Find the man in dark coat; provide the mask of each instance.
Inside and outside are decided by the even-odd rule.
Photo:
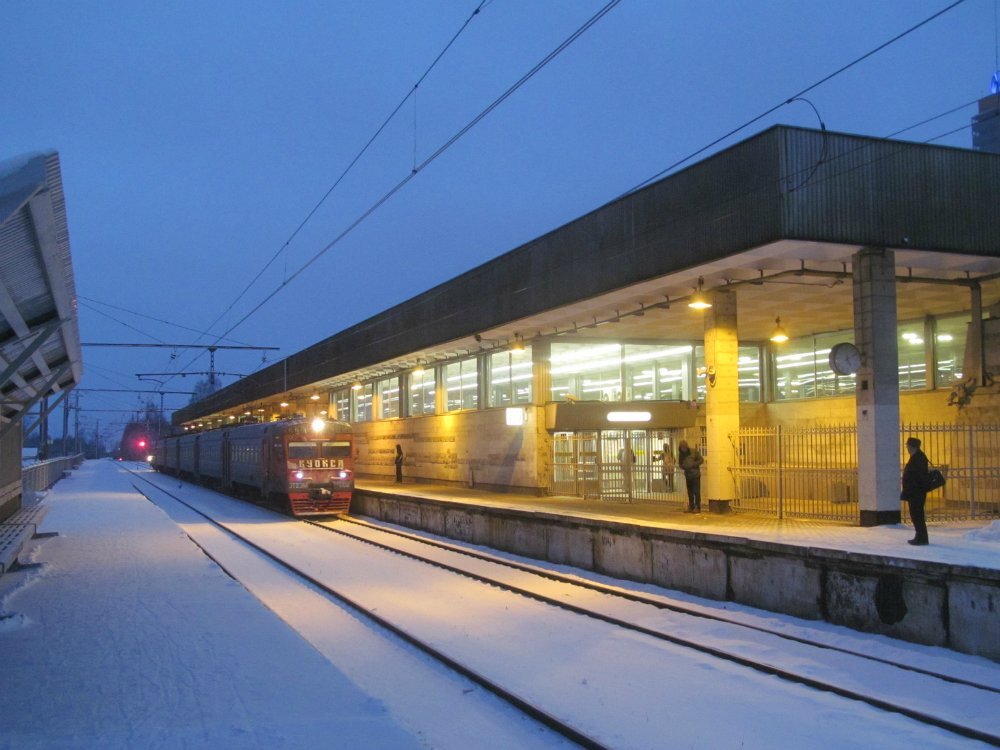
[[[918,438],[909,437],[906,442],[906,447],[910,457],[903,470],[901,499],[909,503],[910,515],[915,528],[915,537],[907,542],[912,545],[925,545],[929,544],[925,515],[925,503],[929,480],[929,463],[927,458],[920,448],[921,442]]]

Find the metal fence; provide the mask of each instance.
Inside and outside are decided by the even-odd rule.
[[[735,464],[729,468],[736,487],[734,509],[784,517],[798,517],[849,521],[858,519],[857,460],[856,428],[852,425],[805,428],[770,427],[766,428],[745,428],[729,436],[734,446]]]
[[[914,436],[922,441],[921,448],[933,466],[942,470],[947,480],[945,487],[928,494],[925,508],[928,518],[943,520],[958,520],[1000,517],[1000,425],[966,425],[907,424],[902,426],[900,438],[901,455],[905,458],[904,444],[907,437]],[[907,504],[903,503],[904,514],[908,511]]]
[[[37,494],[48,489],[63,477],[64,472],[77,466],[84,460],[83,453],[75,456],[57,458],[25,466],[22,471],[22,506],[28,506],[35,502]]]
[[[793,428],[784,427],[744,428],[730,435],[734,448],[735,462],[730,468],[736,488],[734,509],[776,516],[855,521],[859,518],[857,474],[857,438],[854,424],[827,427]],[[1000,425],[902,424],[900,431],[900,472],[907,456],[904,446],[907,436],[919,437],[930,462],[943,470],[948,481],[945,487],[929,494],[926,508],[929,519],[948,520],[1000,517]],[[906,503],[901,503],[903,514],[907,513]]]

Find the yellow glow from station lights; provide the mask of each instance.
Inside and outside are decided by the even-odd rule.
[[[313,432],[320,433],[324,431],[325,425],[325,420],[318,417],[313,419],[311,425]]]
[[[701,294],[697,294],[688,302],[688,307],[695,310],[703,310],[711,308],[712,304],[705,299]]]
[[[359,390],[363,388],[363,386],[360,382],[356,382],[352,384],[351,388],[354,390]]]
[[[251,416],[252,414],[252,412],[248,410],[244,412],[244,416]]]
[[[320,399],[320,395],[317,393],[313,393],[310,397],[310,399],[314,401],[318,401]]]
[[[647,411],[612,411],[607,414],[607,421],[612,422],[647,422],[651,421],[652,417],[651,413]]]
[[[423,365],[419,364],[412,370],[412,374],[420,375],[424,373],[425,369]]]
[[[280,403],[280,407],[283,408],[287,408],[289,405],[289,403],[285,401],[284,401]]]

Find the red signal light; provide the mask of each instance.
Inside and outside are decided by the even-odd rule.
[[[140,448],[145,448],[147,443],[145,439],[141,439],[137,441],[137,446]]]

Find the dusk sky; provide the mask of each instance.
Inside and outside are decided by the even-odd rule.
[[[289,238],[476,9],[481,0],[241,0],[100,0],[5,0],[0,6],[0,76],[4,92],[0,130],[0,160],[50,148],[60,153],[83,342],[212,343],[326,247],[325,253],[220,342],[281,347],[267,361],[277,361],[602,205],[948,6],[950,0],[809,0],[622,1],[344,238],[330,244],[375,203],[607,4],[605,0],[488,0],[361,159],[286,247]],[[830,130],[882,137],[955,110],[897,137],[967,148],[972,144],[968,124],[997,67],[997,0],[968,0],[805,95]],[[84,348],[84,388],[142,388],[136,373],[208,370],[208,358],[188,350]],[[81,398],[86,424],[120,425],[139,404],[138,395],[86,393]],[[708,150],[690,163],[777,123],[819,127],[813,107],[794,101]],[[262,365],[260,353],[219,352],[217,370],[248,374]],[[167,390],[190,390],[200,377],[170,378]],[[275,255],[275,260],[241,299],[236,298]],[[188,398],[171,395],[165,405],[178,409]]]

